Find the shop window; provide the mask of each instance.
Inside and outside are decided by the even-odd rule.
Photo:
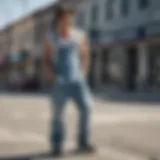
[[[84,27],[85,23],[85,13],[86,12],[82,11],[78,13],[77,18],[77,25],[82,28]]]
[[[98,20],[99,16],[99,8],[97,4],[96,4],[92,6],[91,13],[91,24],[96,24]]]
[[[146,9],[149,5],[149,0],[139,0],[139,8],[142,9]]]
[[[122,0],[121,3],[121,13],[123,16],[127,16],[129,12],[129,8],[130,0]]]
[[[136,47],[130,47],[132,48],[128,48],[126,49],[127,53],[126,51],[127,63],[127,73],[126,77],[127,76],[126,80],[127,84],[127,89],[130,91],[134,91],[136,88],[136,81],[138,69],[137,68],[138,64],[137,49]]]
[[[107,0],[105,6],[105,14],[106,20],[111,20],[113,18],[114,14],[114,8],[115,0]]]
[[[154,90],[159,89],[160,89],[160,53],[159,55],[160,51],[160,45],[158,44],[154,44],[156,45],[151,45],[149,48],[149,70],[148,83],[148,87],[154,89]]]
[[[108,58],[106,65],[107,63],[107,84],[111,87],[116,88],[120,88],[124,87],[124,83],[125,79],[124,81],[125,65],[125,57],[124,50],[120,47],[116,47],[114,48],[110,48],[108,51],[108,55],[107,60]]]
[[[92,51],[90,57],[90,64],[88,78],[88,82],[91,88],[93,89],[95,86],[95,81],[94,83],[95,78],[96,74],[95,76],[96,65],[97,55],[96,51]]]
[[[101,67],[102,73],[101,71],[102,75],[101,73],[101,78],[102,84],[107,85],[108,83],[108,50],[106,49],[104,49],[101,54],[102,54],[101,57],[101,65],[102,69]]]
[[[90,42],[93,43],[98,43],[99,37],[99,31],[97,29],[93,29],[91,30],[90,30],[89,34]]]

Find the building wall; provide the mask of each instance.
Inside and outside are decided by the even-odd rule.
[[[77,22],[81,14],[82,14],[84,20],[83,24],[83,28],[89,32],[97,31],[100,36],[101,41],[107,43],[112,42],[110,43],[115,43],[116,39],[118,42],[119,40],[120,42],[121,38],[118,40],[119,37],[122,37],[123,35],[127,37],[127,41],[130,37],[134,38],[133,34],[135,35],[137,31],[136,30],[142,29],[142,30],[148,25],[154,22],[160,21],[160,15],[159,17],[160,11],[160,5],[158,0],[149,0],[148,2],[148,6],[144,7],[145,8],[140,8],[139,5],[140,0],[133,0],[135,1],[129,0],[130,1],[122,0],[98,0],[100,1],[94,0],[85,0],[78,6],[77,13]],[[113,17],[109,19],[106,18],[107,12],[111,7],[107,7],[107,2],[110,1],[114,2],[112,11]],[[122,8],[122,2],[124,1],[128,2],[128,12],[124,15],[121,8]],[[118,36],[118,38],[113,37],[115,33],[112,32],[119,32],[117,36]],[[98,16],[97,17],[94,22],[93,19],[93,14]],[[96,5],[97,7],[96,14],[93,11],[95,7]],[[159,25],[155,30],[159,30],[159,34],[160,32]]]
[[[4,31],[1,31],[0,34],[0,54],[4,54],[5,50],[5,45],[6,39],[6,35]]]
[[[6,28],[0,31],[0,53],[2,54],[6,54],[10,52],[12,40],[11,33],[11,28],[9,27]]]
[[[45,34],[45,33],[51,29],[51,27],[52,15],[48,13],[47,14],[43,14],[39,16],[40,15],[36,16],[35,17],[35,43],[39,43],[39,42]]]
[[[126,15],[123,15],[121,10],[121,6],[122,0],[115,0],[113,6],[113,18],[111,19],[106,19],[106,13],[108,8],[107,5],[107,1],[110,1],[108,0],[98,0],[100,1],[94,0],[86,0],[81,6],[80,4],[79,10],[86,10],[86,14],[87,16],[90,15],[90,19],[91,17],[91,12],[92,8],[96,5],[98,6],[98,15],[99,15],[96,23],[94,24],[91,23],[91,19],[88,22],[90,22],[90,27],[93,28],[97,27],[98,28],[101,30],[109,30],[107,31],[118,30],[124,28],[136,27],[150,22],[152,19],[153,21],[153,16],[159,18],[158,13],[159,15],[159,1],[153,0],[149,1],[149,4],[147,8],[141,9],[139,7],[139,0],[129,1],[128,12]],[[87,6],[85,5],[88,4]]]
[[[148,57],[149,59],[148,55],[147,44],[143,43],[142,43],[138,45],[139,49],[138,58],[138,68],[139,72],[137,78],[137,86],[139,90],[145,90],[147,84],[148,72],[149,71],[148,64]]]
[[[115,7],[113,15],[113,19],[109,20],[103,20],[101,19],[100,23],[100,27],[101,29],[112,30],[116,30],[124,28],[136,27],[144,24],[148,23],[149,19],[148,18],[148,14],[149,8],[143,9],[139,9],[138,4],[139,0],[129,1],[129,8],[128,15],[124,16],[122,14],[120,10],[121,2],[123,2],[118,0],[116,1],[115,2]],[[101,4],[101,8],[102,12],[101,11],[102,17],[105,17],[105,10],[106,5],[105,4],[107,0],[102,0],[98,2],[102,3]]]
[[[150,7],[148,13],[148,17],[150,20],[151,21],[159,21],[160,19],[160,15],[159,17],[160,13],[160,1],[158,0],[151,0],[150,3]]]
[[[54,20],[56,9],[57,4],[56,3],[54,4],[48,8],[42,9],[44,10],[40,10],[33,15],[35,24],[34,29],[34,35],[35,51],[38,56],[39,56],[40,52],[39,54],[40,51],[42,39],[43,39],[45,35],[51,32],[53,32],[55,26],[54,25]]]
[[[11,51],[11,46],[13,42],[12,35],[12,26],[8,26],[6,29],[6,38],[7,36],[6,40],[7,38],[6,47],[6,53],[10,53]]]
[[[12,35],[13,41],[11,49],[14,52],[18,52],[24,49],[30,51],[28,52],[32,52],[34,48],[34,19],[32,17],[28,17],[24,19],[17,22],[18,23],[13,24],[13,30]]]

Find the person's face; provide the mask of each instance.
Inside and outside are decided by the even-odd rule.
[[[67,13],[63,15],[60,19],[58,23],[58,27],[62,29],[66,29],[73,25],[73,15],[69,13]]]

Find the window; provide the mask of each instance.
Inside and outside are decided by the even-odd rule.
[[[140,9],[144,9],[148,7],[149,3],[149,0],[139,0],[139,7]]]
[[[106,20],[109,20],[113,18],[114,12],[114,8],[115,0],[107,0],[105,5],[106,9],[106,13],[105,11],[106,16],[105,14]]]
[[[121,3],[121,12],[123,16],[127,16],[129,12],[129,4],[130,0],[122,0]]]
[[[80,11],[77,16],[77,24],[78,26],[83,28],[85,24],[85,12],[84,11]]]
[[[96,23],[97,22],[99,13],[97,12],[99,12],[98,8],[99,10],[98,5],[93,5],[91,11],[91,21],[92,23]]]
[[[89,33],[90,41],[92,43],[97,43],[97,42],[99,38],[99,31],[96,29],[91,29]]]

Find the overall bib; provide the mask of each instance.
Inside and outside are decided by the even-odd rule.
[[[81,70],[81,62],[79,50],[79,43],[80,39],[78,40],[76,36],[71,36],[70,38],[66,39],[61,38],[60,36],[56,35],[52,40],[54,45],[56,49],[55,54],[56,54],[54,58],[54,55],[53,58],[55,62],[55,67],[54,72],[56,72],[57,78],[57,82],[54,86],[52,90],[52,96],[51,96],[53,107],[53,113],[54,115],[52,120],[51,129],[52,127],[51,134],[51,147],[58,150],[62,147],[62,143],[64,139],[65,132],[64,121],[63,123],[65,103],[66,105],[66,103],[70,98],[73,99],[77,106],[79,113],[79,122],[78,145],[85,145],[89,140],[89,120],[91,101],[90,93],[84,77]]]

